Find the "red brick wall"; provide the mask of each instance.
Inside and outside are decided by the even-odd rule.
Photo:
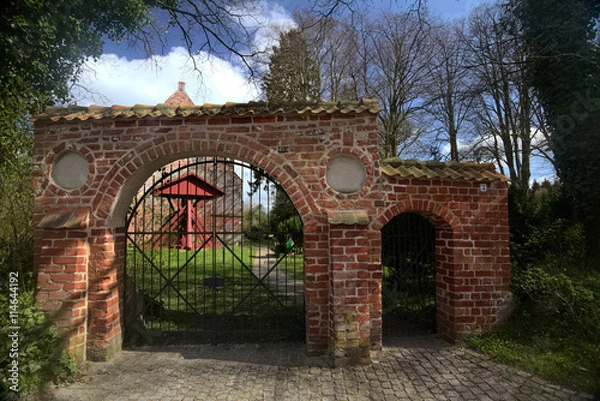
[[[437,331],[448,340],[459,340],[474,332],[493,331],[504,309],[510,308],[510,268],[507,187],[506,183],[499,181],[486,184],[486,190],[482,191],[478,182],[436,180],[396,179],[389,177],[385,186],[389,206],[379,218],[377,228],[381,228],[395,216],[404,212],[416,212],[428,218],[436,227],[436,275]]]
[[[337,363],[367,363],[370,359],[370,350],[381,347],[381,227],[399,213],[413,211],[423,214],[435,224],[438,271],[438,329],[446,338],[457,339],[474,330],[487,330],[494,327],[497,314],[509,295],[508,236],[505,182],[490,183],[488,193],[479,193],[477,184],[469,182],[400,180],[381,175],[378,168],[377,116],[373,114],[306,114],[230,117],[221,115],[189,118],[146,118],[57,121],[39,120],[35,123],[34,184],[36,195],[34,213],[36,225],[35,249],[40,305],[50,313],[60,309],[66,317],[58,322],[71,339],[72,350],[83,359],[105,359],[111,357],[121,346],[125,217],[131,200],[148,176],[167,163],[188,156],[225,156],[248,162],[265,170],[284,187],[299,212],[304,223],[307,348],[309,352],[329,351]],[[341,153],[352,153],[361,159],[367,170],[366,184],[358,194],[338,194],[326,184],[325,175],[329,158]],[[90,162],[89,180],[80,188],[68,192],[56,186],[51,177],[53,159],[67,149],[79,152]],[[56,211],[77,208],[89,210],[89,219],[75,229],[58,225],[39,225],[43,218]],[[362,225],[331,225],[327,218],[327,209],[361,209],[371,217],[369,223]]]

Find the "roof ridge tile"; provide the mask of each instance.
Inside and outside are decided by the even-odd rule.
[[[186,103],[177,105],[172,105],[165,103],[161,103],[154,105],[136,104],[132,106],[124,106],[120,105],[104,106],[93,105],[85,106],[71,105],[67,107],[47,107],[44,112],[30,118],[32,122],[45,120],[58,121],[62,119],[67,120],[80,120],[125,117],[135,117],[139,118],[147,116],[158,117],[169,117],[191,115],[241,115],[303,114],[308,113],[314,114],[353,113],[366,113],[377,114],[380,110],[378,100],[363,99],[357,102],[312,102],[271,103],[260,101],[251,101],[247,103],[226,102],[225,104],[217,104],[205,103],[200,106]]]

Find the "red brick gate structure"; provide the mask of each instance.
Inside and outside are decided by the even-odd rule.
[[[308,353],[329,353],[337,365],[371,362],[371,351],[382,347],[382,301],[381,228],[399,213],[412,212],[425,216],[435,225],[436,239],[437,332],[447,340],[460,340],[474,332],[493,330],[510,306],[509,240],[506,179],[489,165],[391,160],[379,162],[377,139],[378,102],[364,101],[356,103],[281,106],[259,103],[192,106],[77,107],[51,108],[35,118],[34,186],[35,262],[38,286],[37,301],[65,334],[70,351],[81,360],[107,360],[121,349],[124,300],[125,219],[133,197],[152,172],[175,160],[192,156],[221,156],[244,161],[265,170],[285,189],[303,220],[305,268],[306,344]]]

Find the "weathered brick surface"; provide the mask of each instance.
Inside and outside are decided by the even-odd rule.
[[[63,330],[69,333],[71,350],[82,358],[101,359],[110,358],[121,347],[125,238],[123,229],[130,201],[148,176],[167,163],[188,156],[224,156],[248,162],[266,171],[284,187],[304,222],[305,253],[306,341],[309,353],[329,352],[339,364],[369,361],[370,350],[381,348],[381,228],[396,215],[411,211],[427,216],[436,228],[438,331],[449,339],[460,339],[472,331],[492,330],[510,298],[506,182],[490,182],[486,193],[479,192],[479,184],[465,181],[400,179],[380,174],[378,166],[377,115],[349,113],[314,114],[306,113],[228,117],[221,115],[185,118],[175,117],[58,121],[40,120],[35,123],[34,177],[35,201],[35,262],[38,273],[39,304],[56,317]],[[325,178],[329,158],[342,153],[355,154],[366,165],[367,179],[362,191],[354,194],[338,193],[328,186]],[[90,165],[87,183],[74,190],[60,189],[52,179],[53,161],[66,151],[75,151],[84,156]],[[44,217],[66,206],[90,209],[86,227],[56,229],[38,227]],[[327,209],[358,209],[366,211],[371,221],[366,225],[349,226],[328,224]]]

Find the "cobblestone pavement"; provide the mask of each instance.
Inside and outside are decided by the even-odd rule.
[[[486,357],[458,346],[452,346],[433,336],[415,338],[387,337],[382,351],[374,353],[373,365],[338,368],[328,367],[323,357],[306,357],[303,344],[227,345],[201,345],[160,348],[152,347],[124,351],[108,362],[91,364],[90,373],[79,382],[50,391],[45,399],[56,401],[85,401],[108,400],[113,401],[150,400],[229,400],[234,401],[253,400],[374,400],[378,401],[393,400],[541,400],[593,400],[592,396],[577,393],[546,382],[527,373],[498,364]]]

